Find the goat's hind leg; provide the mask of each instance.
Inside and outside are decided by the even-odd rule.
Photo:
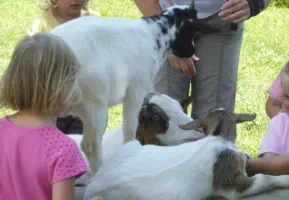
[[[81,143],[81,147],[87,158],[88,159],[91,175],[95,174],[102,163],[102,137],[104,133],[107,124],[108,118],[108,109],[106,105],[98,103],[99,104],[87,104],[83,105],[84,116],[83,114],[82,119],[84,125],[83,130],[84,130],[83,139]]]
[[[252,177],[248,177],[251,183],[249,188],[245,191],[241,193],[240,192],[240,197],[243,197],[250,196],[274,189],[281,188],[289,188],[289,175],[272,176],[270,175],[258,174]]]

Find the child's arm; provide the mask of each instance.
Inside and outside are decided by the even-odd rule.
[[[281,156],[269,156],[265,157],[255,160],[247,160],[246,169],[246,170],[249,176],[252,176],[256,174],[261,173],[271,175],[280,175],[289,174],[289,155],[283,155]]]
[[[68,178],[70,179],[65,179],[65,180],[54,183],[52,189],[52,200],[72,200],[74,199],[74,195],[75,191],[74,192],[75,183],[75,179],[73,178]]]

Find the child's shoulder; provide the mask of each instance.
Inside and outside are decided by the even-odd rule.
[[[287,126],[289,127],[289,114],[284,112],[281,112],[275,116],[270,120],[269,125],[270,126],[280,126],[278,127],[282,126],[283,128]]]
[[[69,137],[60,131],[57,127],[53,126],[54,127],[47,128],[42,130],[41,136],[43,137],[44,141],[47,141],[47,143],[52,144],[53,144],[54,148],[62,148],[67,147],[67,146],[72,144],[73,145],[75,144],[74,140]]]
[[[63,133],[55,127],[56,128],[47,129],[43,131],[42,131],[41,135],[43,143],[45,147],[47,155],[51,160],[57,159],[57,157],[61,157],[72,154],[79,153],[79,150],[77,145],[75,141],[74,140]]]

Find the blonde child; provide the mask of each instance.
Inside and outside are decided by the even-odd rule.
[[[280,83],[278,88],[280,93],[279,97],[282,109],[278,114],[271,119],[268,125],[267,132],[262,142],[261,147],[259,154],[259,159],[255,160],[248,160],[247,165],[247,170],[250,175],[253,175],[259,173],[274,175],[289,174],[289,60],[283,67],[281,72],[279,76]]]
[[[89,0],[40,0],[39,5],[41,12],[40,16],[37,17],[33,22],[28,32],[29,36],[39,32],[48,32],[52,29],[60,24],[62,24],[69,21],[82,16],[93,15],[98,16],[100,15],[96,12],[89,9],[88,10],[88,6]]]
[[[75,142],[59,131],[52,123],[53,117],[65,111],[70,104],[78,102],[80,97],[78,91],[77,76],[80,66],[74,55],[68,46],[58,37],[48,33],[39,33],[32,36],[26,36],[20,40],[15,49],[8,67],[2,77],[0,91],[0,106],[12,109],[17,113],[0,119],[0,200],[70,200],[74,199],[74,180],[89,170],[79,151]]]

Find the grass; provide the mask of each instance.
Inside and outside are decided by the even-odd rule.
[[[289,21],[288,8],[282,8],[273,6],[258,16],[246,22],[240,59],[238,82],[236,101],[236,112],[257,112],[257,117],[255,121],[238,125],[238,135],[237,144],[241,149],[255,157],[257,155],[261,141],[266,131],[266,126],[269,119],[265,112],[265,101],[267,97],[266,90],[270,85],[277,75],[282,66],[288,59],[289,40],[288,36],[289,28]],[[17,42],[26,32],[37,13],[36,0],[0,0],[0,25],[1,29],[0,34],[0,75],[7,66],[14,47]],[[138,18],[140,15],[132,0],[100,0],[90,3],[94,9],[100,12],[102,16],[113,16],[131,18]],[[122,122],[122,106],[120,105],[109,109],[109,122],[107,130],[113,129]],[[0,112],[0,117],[10,113],[10,110],[2,109]]]

